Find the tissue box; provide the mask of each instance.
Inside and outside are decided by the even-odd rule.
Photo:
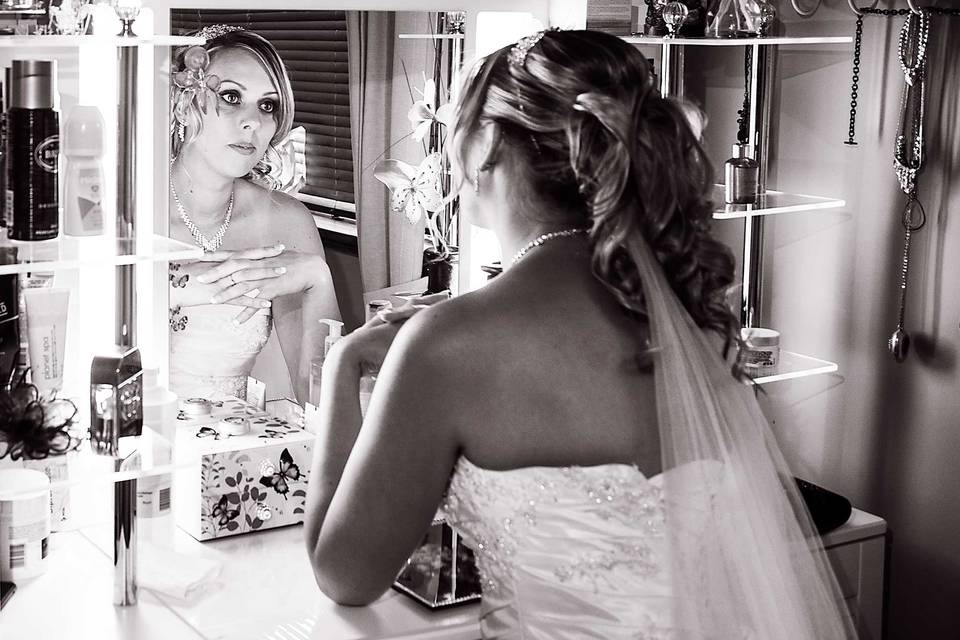
[[[423,540],[410,557],[393,584],[394,589],[410,597],[430,609],[438,609],[479,600],[481,596],[481,585],[473,551],[465,545],[459,533],[442,519],[437,519],[431,525]]]
[[[284,419],[271,416],[235,398],[217,399],[212,415],[195,418],[180,417],[177,432],[177,457],[197,455],[198,463],[176,473],[174,488],[174,508],[178,525],[200,541],[299,523],[304,519],[307,483],[311,465],[314,436]],[[247,435],[229,436],[221,424],[223,417],[241,416],[247,419],[251,427]]]

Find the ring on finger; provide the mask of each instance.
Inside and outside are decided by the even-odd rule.
[[[243,294],[244,295],[251,298],[256,298],[260,295],[261,291],[259,288],[255,288],[249,291],[248,291]]]

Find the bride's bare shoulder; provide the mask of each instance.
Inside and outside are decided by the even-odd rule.
[[[245,180],[239,180],[237,190],[237,196],[242,199],[244,209],[250,217],[254,218],[254,227],[281,241],[300,239],[317,234],[313,215],[306,206],[295,197],[280,191],[272,191]]]

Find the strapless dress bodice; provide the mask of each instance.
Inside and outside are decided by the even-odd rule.
[[[648,480],[634,465],[610,464],[587,467],[530,467],[504,471],[485,470],[461,456],[455,468],[441,508],[442,514],[464,537],[475,552],[482,581],[481,629],[484,638],[537,640],[578,638],[655,640],[675,637],[672,620],[672,593],[664,532],[664,505],[659,476]]]
[[[245,399],[247,378],[257,357],[269,338],[272,327],[272,317],[269,309],[260,310],[244,324],[235,325],[232,320],[243,309],[237,306],[221,304],[184,307],[171,317],[170,344],[170,389],[180,397],[207,397],[226,394]]]

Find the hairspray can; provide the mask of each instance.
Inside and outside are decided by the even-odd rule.
[[[35,241],[55,238],[59,233],[58,165],[59,153],[59,127],[58,116],[54,109],[54,65],[53,61],[14,60],[12,68],[12,85],[11,106],[7,115],[8,134],[10,142],[9,162],[11,166],[10,178],[13,192],[13,208],[12,225],[9,235],[12,240]]]

